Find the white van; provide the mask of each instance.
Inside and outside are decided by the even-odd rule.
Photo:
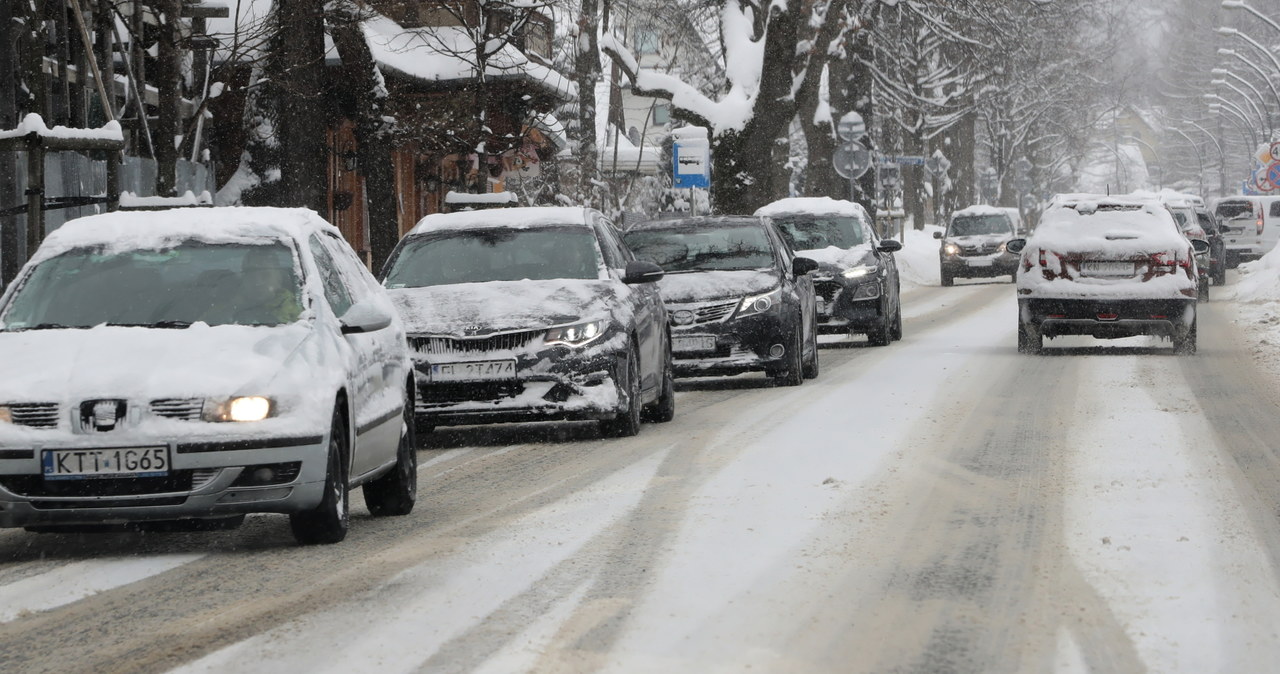
[[[1258,259],[1274,248],[1280,239],[1280,196],[1231,196],[1215,201],[1214,212],[1220,223],[1225,246],[1228,268],[1235,268],[1240,262]]]

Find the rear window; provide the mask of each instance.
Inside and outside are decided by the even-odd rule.
[[[1215,212],[1220,218],[1228,219],[1253,218],[1253,203],[1249,201],[1225,201],[1219,203],[1216,207]]]

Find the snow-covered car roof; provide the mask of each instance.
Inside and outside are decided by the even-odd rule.
[[[193,239],[217,243],[267,238],[303,240],[313,232],[325,230],[338,234],[339,230],[311,210],[298,208],[242,207],[215,207],[171,209],[152,211],[120,211],[84,217],[69,221],[49,235],[32,258],[32,264],[75,248],[102,246],[109,250],[126,250],[167,247],[184,240]]]
[[[425,216],[411,229],[408,235],[434,231],[459,229],[504,227],[515,228],[532,228],[556,225],[568,225],[589,226],[588,209],[577,207],[518,207],[516,208],[490,209],[443,214],[439,213]]]
[[[780,199],[758,209],[754,212],[755,216],[772,216],[801,214],[824,215],[843,215],[857,217],[867,220],[869,216],[861,204],[843,200],[839,200],[825,197],[797,197]]]
[[[1109,251],[1119,253],[1146,253],[1170,250],[1175,251],[1185,250],[1188,245],[1169,212],[1157,201],[1129,196],[1116,196],[1082,195],[1082,199],[1054,201],[1054,205],[1045,211],[1038,227],[1029,240],[1030,244],[1039,248],[1060,251]]]
[[[1005,208],[988,205],[978,204],[980,205],[972,205],[953,212],[952,217],[989,215],[1009,215],[1009,211]]]
[[[730,215],[728,216],[699,216],[645,221],[637,223],[628,229],[628,233],[645,229],[672,229],[701,224],[734,224],[738,225],[747,224],[760,224],[762,220],[753,216]]]

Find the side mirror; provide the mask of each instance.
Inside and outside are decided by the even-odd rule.
[[[1020,254],[1025,248],[1027,244],[1027,240],[1024,238],[1016,238],[1008,241],[1005,245],[1006,251],[1016,254]]]
[[[366,300],[355,304],[339,319],[342,335],[375,332],[389,327],[392,321],[392,316],[373,302]]]
[[[804,257],[795,257],[792,261],[794,275],[797,277],[816,271],[819,267],[819,263],[812,259]]]
[[[939,239],[939,240],[944,238],[944,233],[940,231],[936,231],[932,234],[934,239]]]
[[[1200,239],[1191,239],[1191,245],[1196,255],[1206,254],[1210,252],[1210,245],[1207,241]]]
[[[895,239],[882,239],[879,243],[876,248],[879,252],[888,253],[893,253],[901,250],[903,246],[901,242]]]
[[[664,277],[665,273],[663,269],[656,264],[647,261],[635,260],[628,263],[624,271],[624,275],[622,281],[627,284],[634,284],[655,282]]]

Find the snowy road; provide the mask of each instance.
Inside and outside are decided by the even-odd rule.
[[[755,377],[683,383],[676,420],[624,440],[600,440],[591,425],[500,427],[439,432],[422,452],[420,507],[408,518],[370,519],[357,498],[349,539],[332,547],[295,548],[284,517],[253,517],[238,531],[207,534],[60,536],[0,531],[0,671],[377,672],[738,672],[1267,671],[1280,657],[1280,420],[1277,384],[1255,366],[1225,302],[1201,305],[1199,355],[1182,359],[1154,340],[1052,342],[1042,358],[1015,353],[1013,287],[996,283],[917,288],[904,295],[905,340],[885,349],[848,344],[822,350],[822,377],[795,389],[778,389]]]

